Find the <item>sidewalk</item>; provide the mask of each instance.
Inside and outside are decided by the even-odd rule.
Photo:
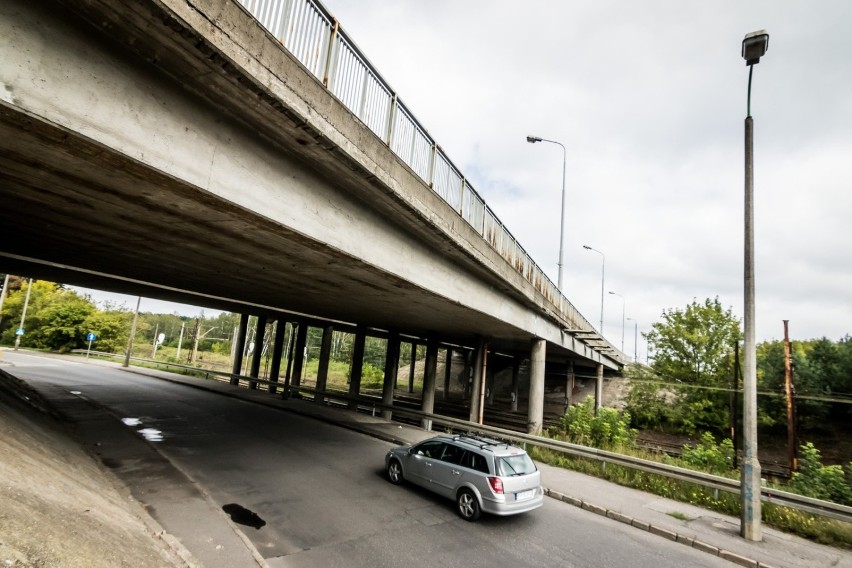
[[[823,567],[852,568],[852,553],[819,544],[762,525],[762,542],[749,542],[739,536],[739,519],[615,484],[576,472],[539,464],[545,489],[550,497],[563,502],[635,527],[665,538],[729,560],[737,565],[749,567],[796,568],[816,568]],[[414,426],[386,421],[378,417],[299,399],[283,399],[261,390],[249,390],[218,381],[193,378],[151,369],[131,368],[130,371],[305,415],[398,444],[415,443],[437,434]],[[676,519],[672,514],[676,514],[685,520]]]

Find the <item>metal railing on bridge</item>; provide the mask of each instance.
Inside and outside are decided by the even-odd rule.
[[[326,86],[328,90],[372,131],[516,270],[552,303],[575,329],[590,331],[595,329],[562,293],[530,256],[474,189],[470,183],[358,48],[327,9],[318,0],[238,0],[275,38]],[[625,364],[630,359],[608,342],[607,351],[616,354],[612,357]]]

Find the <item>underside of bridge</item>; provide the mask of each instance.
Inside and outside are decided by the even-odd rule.
[[[373,173],[256,85],[255,81],[159,1],[133,1],[118,14],[110,1],[31,3],[17,0],[4,3],[0,32],[9,39],[14,60],[3,54],[0,90],[0,271],[104,290],[205,306],[226,311],[288,317],[301,316],[411,334],[472,346],[484,335],[494,350],[529,352],[531,334],[483,311],[447,299],[340,248],[329,246],[285,224],[154,166],[144,156],[128,154],[56,119],[31,112],[14,79],[27,64],[35,67],[28,72],[56,83],[76,80],[73,69],[43,69],[52,49],[75,50],[81,59],[108,52],[111,65],[131,66],[136,77],[146,78],[218,117],[223,130],[238,131],[261,141],[282,159],[297,162],[335,186],[342,198],[333,206],[344,212],[349,208],[367,208],[397,231],[413,238],[434,255],[516,303],[530,305],[529,297],[481,261],[480,254],[460,247],[444,231],[387,188]],[[548,358],[594,367],[593,361],[556,346],[548,351]],[[305,70],[283,80],[323,88]],[[423,201],[438,202],[425,185]],[[257,25],[247,34],[263,34]],[[324,212],[308,212],[321,219]]]

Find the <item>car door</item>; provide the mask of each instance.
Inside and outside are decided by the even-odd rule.
[[[443,452],[445,443],[443,441],[429,440],[413,447],[410,451],[407,462],[408,468],[406,477],[412,482],[418,485],[434,490],[431,486],[434,466],[440,463],[440,457]]]
[[[444,445],[442,454],[439,462],[434,464],[432,470],[432,481],[433,491],[444,496],[451,498],[455,498],[455,490],[459,483],[462,471],[460,466],[467,450],[449,442]]]

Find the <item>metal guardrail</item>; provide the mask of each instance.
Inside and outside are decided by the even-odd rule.
[[[503,224],[441,148],[359,49],[333,16],[318,0],[237,0],[254,17],[334,95],[401,159],[516,270],[554,305],[575,330],[594,331],[594,327],[561,292]],[[604,339],[618,361],[625,364],[630,358]]]
[[[536,446],[578,457],[638,470],[694,484],[712,489],[736,494],[740,494],[740,481],[719,476],[603,450],[541,437],[402,407],[384,405],[378,401],[363,397],[354,397],[335,391],[322,391],[299,385],[294,385],[220,371],[210,370],[174,363],[131,357],[131,360],[160,366],[180,368],[215,376],[217,380],[237,378],[241,386],[253,384],[273,385],[278,389],[316,396],[321,396],[327,401],[336,401],[348,404],[354,402],[361,408],[369,411],[375,416],[378,411],[389,411],[397,415],[429,420],[434,424],[452,428],[492,435],[519,444]],[[770,503],[845,522],[852,522],[852,507],[812,498],[768,487],[761,487],[761,500]],[[91,351],[91,355],[124,359],[123,355]],[[74,352],[86,353],[82,348]]]

